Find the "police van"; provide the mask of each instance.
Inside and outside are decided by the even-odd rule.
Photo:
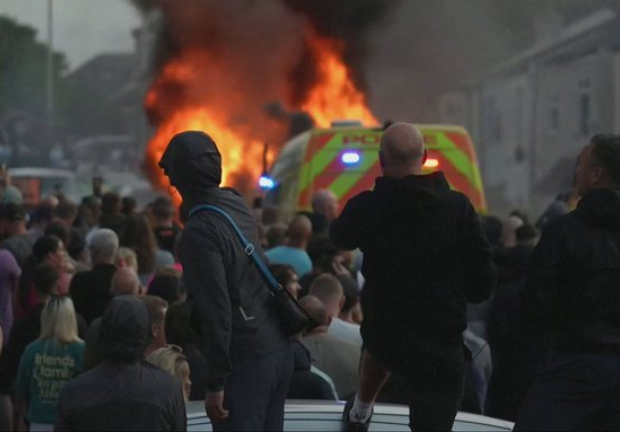
[[[265,191],[265,204],[280,207],[288,214],[298,211],[311,211],[311,198],[316,191],[329,188],[338,198],[342,207],[351,198],[360,192],[373,189],[375,178],[381,176],[378,152],[383,129],[346,124],[334,125],[330,128],[309,130],[291,139],[281,150],[268,175],[262,177],[260,183]],[[443,171],[451,187],[467,195],[478,212],[486,214],[487,206],[475,150],[468,132],[460,126],[423,124],[416,124],[424,137],[428,153],[428,157],[423,168],[424,175],[439,170]]]

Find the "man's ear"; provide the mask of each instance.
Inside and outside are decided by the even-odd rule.
[[[604,181],[605,174],[604,169],[600,166],[597,166],[593,167],[591,175],[592,175],[592,179],[594,184],[599,184],[603,181]]]
[[[158,326],[154,324],[152,325],[151,326],[151,335],[153,339],[157,338],[159,331]]]

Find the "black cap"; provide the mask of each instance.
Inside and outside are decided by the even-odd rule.
[[[0,219],[5,220],[13,221],[17,221],[26,220],[26,213],[24,209],[20,205],[10,202],[8,203],[4,203],[0,209]]]

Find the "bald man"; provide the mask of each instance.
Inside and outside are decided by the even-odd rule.
[[[277,246],[265,252],[270,264],[283,264],[290,265],[295,271],[300,278],[312,270],[312,262],[306,251],[307,244],[312,234],[312,225],[308,217],[301,215],[296,215],[288,226],[287,233],[288,240],[286,245]]]
[[[330,189],[320,189],[313,193],[311,200],[312,212],[302,212],[309,217],[312,223],[314,237],[329,235],[329,228],[332,221],[338,216],[340,209],[340,203],[336,195]]]
[[[309,289],[309,295],[315,296],[323,302],[329,314],[331,321],[329,325],[329,333],[333,336],[346,341],[357,346],[359,351],[362,345],[362,340],[360,334],[360,327],[359,325],[343,321],[339,317],[345,302],[344,290],[339,278],[331,274],[324,273],[318,276],[311,282]]]
[[[339,398],[344,399],[354,393],[358,385],[358,371],[360,356],[360,349],[357,345],[330,334],[329,327],[332,318],[328,308],[321,299],[310,294],[301,299],[301,304],[315,320],[319,324],[303,336],[301,340],[310,353],[313,366],[326,373],[334,382]]]
[[[464,351],[462,334],[466,327],[466,301],[476,303],[487,299],[495,283],[496,270],[491,260],[490,248],[482,232],[478,216],[466,195],[451,190],[442,171],[423,175],[422,168],[427,156],[423,135],[411,124],[396,122],[385,131],[380,144],[379,157],[383,175],[376,179],[374,190],[362,193],[352,198],[331,226],[331,238],[342,249],[360,248],[364,255],[362,272],[366,280],[361,300],[364,317],[361,330],[364,346],[360,368],[360,385],[356,396],[348,401],[343,416],[346,430],[367,430],[375,399],[392,372],[397,372],[411,382],[410,423],[412,430],[451,430],[463,392]]]
[[[314,212],[318,213],[322,215],[330,222],[337,217],[339,209],[339,203],[337,197],[331,190],[323,189],[316,192],[313,196],[311,202],[312,207]]]
[[[114,297],[122,295],[129,295],[137,297],[142,294],[142,287],[137,273],[130,267],[121,267],[113,275],[111,283],[110,294]]]
[[[142,286],[136,272],[130,267],[122,267],[115,271],[111,279],[110,294],[113,297],[128,295],[134,297],[142,296]],[[100,348],[100,340],[99,333],[101,325],[101,317],[96,317],[89,326],[85,341],[84,364],[84,370],[89,370],[93,368],[97,365],[102,362],[103,358]]]

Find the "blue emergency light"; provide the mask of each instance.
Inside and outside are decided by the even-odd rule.
[[[359,153],[357,152],[351,151],[347,151],[343,153],[341,157],[341,161],[346,165],[353,165],[359,163],[361,158]]]
[[[262,175],[259,180],[259,186],[264,189],[269,190],[273,189],[275,186],[275,182],[273,179],[266,175]]]

